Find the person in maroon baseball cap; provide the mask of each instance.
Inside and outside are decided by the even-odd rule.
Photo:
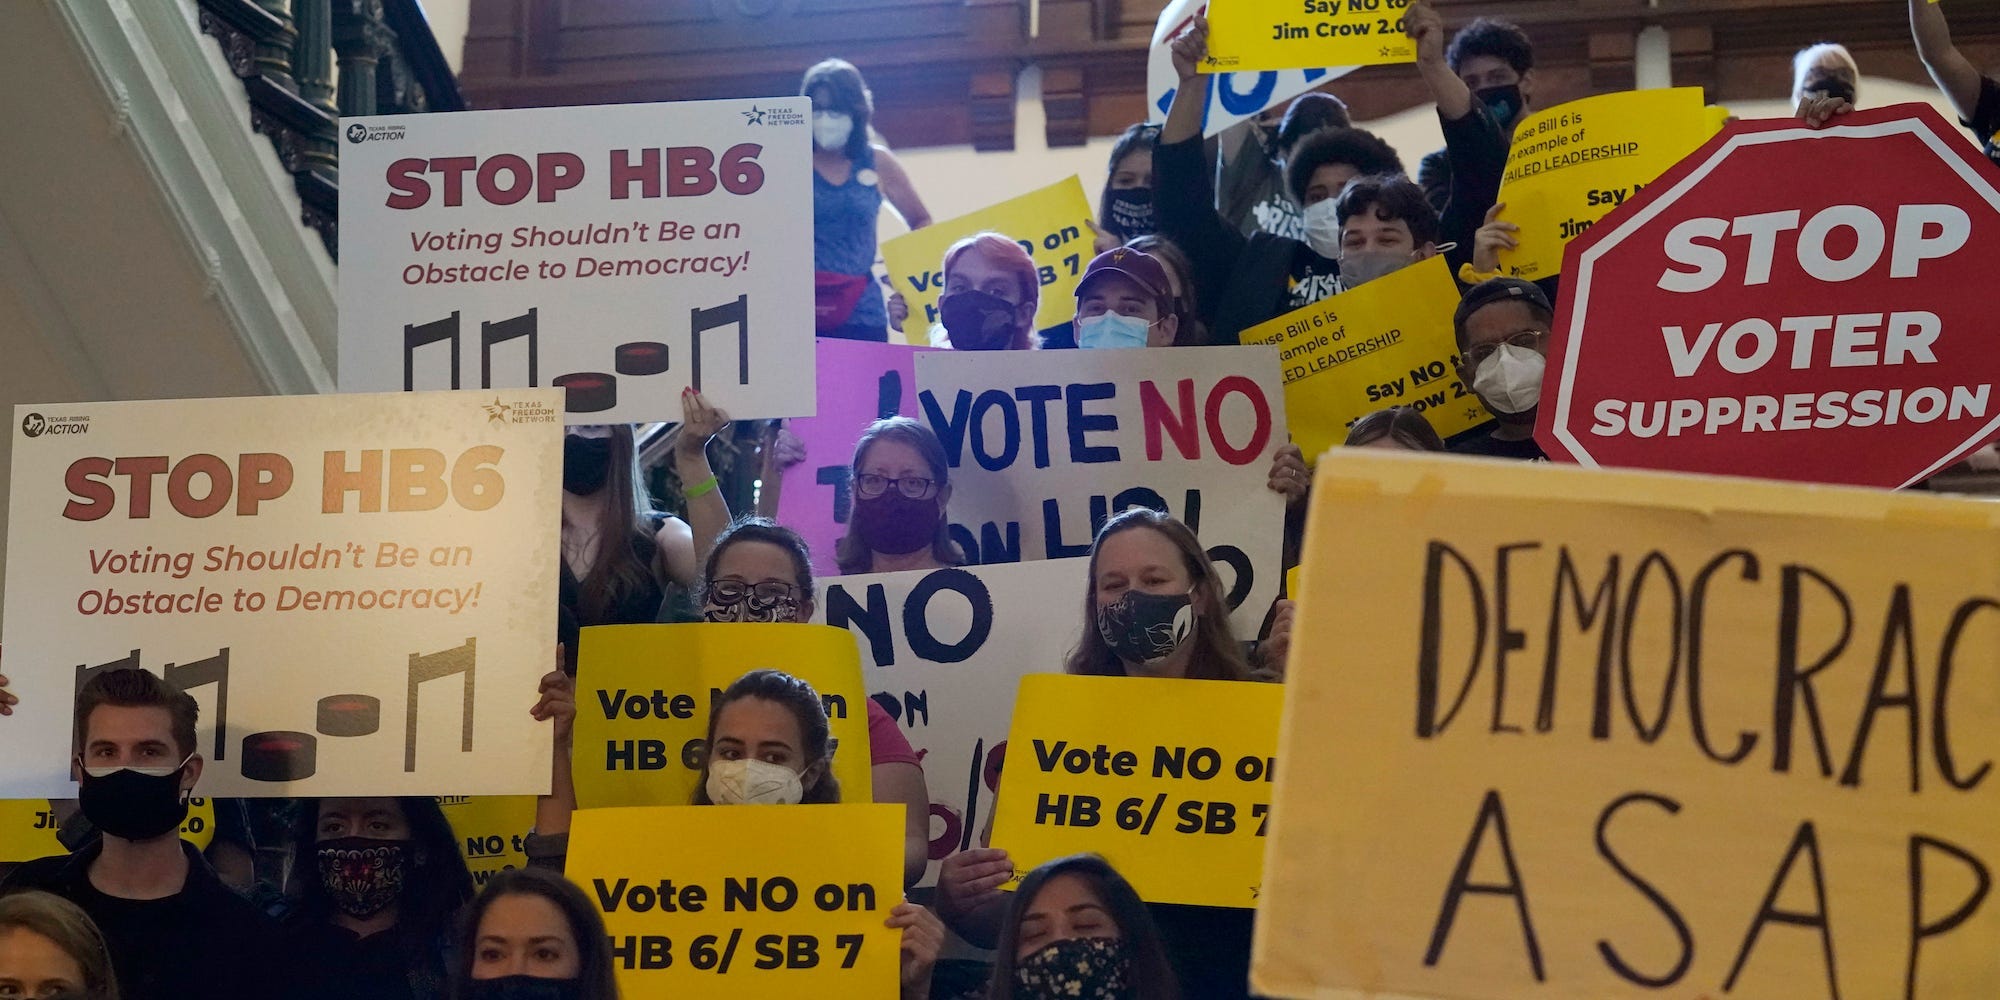
[[[1092,259],[1077,286],[1077,345],[1083,349],[1173,346],[1179,329],[1179,318],[1174,309],[1172,285],[1164,266],[1153,255],[1128,247],[1116,247]]]

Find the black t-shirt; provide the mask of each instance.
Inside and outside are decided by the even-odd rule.
[[[289,995],[276,978],[278,967],[286,958],[273,921],[223,884],[199,853],[183,842],[190,869],[180,893],[159,899],[134,900],[106,895],[92,885],[86,872],[103,848],[100,841],[70,855],[44,858],[25,864],[11,874],[0,890],[39,889],[64,897],[84,910],[104,935],[124,1000],[265,1000]]]
[[[1547,455],[1532,437],[1518,440],[1495,438],[1492,433],[1494,424],[1489,427],[1457,437],[1448,447],[1451,452],[1457,454],[1494,457],[1530,461],[1547,461]]]
[[[1305,243],[1301,242],[1296,245],[1289,271],[1284,299],[1278,311],[1278,315],[1310,305],[1338,293],[1339,262],[1321,256]]]
[[[413,945],[397,927],[364,938],[324,920],[302,919],[286,927],[295,960],[291,965],[301,973],[293,995],[296,1000],[346,1000],[364,997],[383,1000],[440,1000],[447,995],[447,952],[449,941],[442,938],[427,945]]]
[[[1973,116],[1970,120],[1961,119],[1962,123],[1974,133],[1976,138],[1982,145],[1983,150],[1996,164],[2000,164],[2000,134],[2000,83],[1989,77],[1983,77],[1978,104]]]

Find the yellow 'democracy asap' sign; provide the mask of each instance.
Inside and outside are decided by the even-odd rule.
[[[1561,273],[1565,246],[1719,131],[1727,112],[1703,106],[1701,88],[1674,88],[1604,94],[1571,102],[1525,117],[1516,130],[1498,200],[1506,205],[1500,218],[1519,225],[1518,248],[1500,252],[1500,264],[1507,275],[1534,280]]]
[[[622,808],[578,811],[571,836],[565,875],[584,890],[604,915],[620,991],[627,997],[728,997],[734,1000],[877,1000],[897,996],[901,932],[884,926],[891,909],[901,902],[903,806],[876,804]]]
[[[1008,851],[1018,870],[1025,871],[1051,859],[1086,851],[1105,855],[1146,901],[1246,908],[1253,906],[1263,886],[1263,844],[1269,813],[1282,688],[1276,684],[1048,674],[1023,677],[1015,706],[1006,770],[1000,785],[992,844]]]
[[[1318,470],[1280,751],[1289,765],[1278,779],[1252,980],[1270,996],[1330,998],[1957,998],[1990,996],[2000,979],[2000,902],[1989,892],[2000,855],[2000,727],[2000,510],[1989,504],[1871,491],[1434,457],[1347,453]]]
[[[1278,345],[1284,374],[1287,413],[1292,435],[1309,461],[1316,462],[1325,450],[1344,443],[1350,424],[1372,411],[1405,405],[1423,413],[1441,437],[1449,437],[1489,419],[1479,401],[1457,377],[1458,358],[1453,330],[1453,312],[1459,295],[1442,256],[1435,256],[1245,331],[1239,339],[1245,344]]]
[[[836,748],[831,774],[839,781],[844,801],[868,802],[872,794],[866,698],[861,679],[858,649],[849,631],[821,625],[763,623],[602,625],[581,630],[573,775],[581,808],[682,805],[690,802],[704,763],[711,706],[738,677],[757,669],[777,669],[812,684],[826,710]]]
[[[1415,43],[1406,33],[1407,0],[1211,0],[1207,16],[1210,24],[1208,70],[1213,71],[1261,71],[1336,66],[1353,66],[1415,62]]]
[[[944,253],[958,240],[985,231],[997,232],[1020,243],[1037,265],[1040,290],[1035,326],[1039,330],[1063,323],[1075,317],[1075,285],[1093,256],[1092,213],[1079,180],[1075,176],[961,217],[939,222],[882,243],[881,250],[893,290],[902,293],[911,313],[903,331],[910,344],[929,345],[927,327],[940,321],[936,303],[945,285],[942,264]]]

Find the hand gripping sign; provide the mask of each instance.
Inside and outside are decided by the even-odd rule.
[[[1927,106],[1907,105],[1848,115],[1819,131],[1790,120],[1737,123],[1571,245],[1536,437],[1550,453],[1587,465],[1625,466],[1892,487],[1916,483],[1976,449],[2000,431],[2000,357],[1990,333],[1991,262],[2000,258],[2000,173]]]
[[[1285,104],[1303,92],[1336,79],[1359,67],[1345,66],[1331,69],[1319,68],[1214,73],[1203,110],[1203,135],[1212,137],[1272,107]],[[1205,0],[1171,0],[1158,17],[1149,50],[1147,72],[1147,97],[1151,121],[1163,122],[1180,82],[1171,55],[1171,41],[1192,22],[1192,18],[1208,9]]]
[[[1369,65],[1415,62],[1416,44],[1406,33],[1406,13],[1410,0],[1216,0],[1210,6],[1210,66],[1238,71],[1284,69],[1333,63]]]

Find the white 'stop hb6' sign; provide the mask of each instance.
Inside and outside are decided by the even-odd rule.
[[[342,132],[339,388],[344,392],[543,386],[564,387],[569,423],[680,420],[682,388],[695,387],[738,418],[811,416],[814,398],[811,241],[797,231],[811,216],[809,101],[799,98],[509,110],[349,119]]]
[[[2000,348],[1990,332],[1992,262],[2000,259],[2000,172],[1925,105],[1908,105],[1849,115],[1818,131],[1788,119],[1734,124],[1571,245],[1537,437],[1549,451],[1587,465],[1623,466],[1894,487],[1917,483],[2000,433]]]

